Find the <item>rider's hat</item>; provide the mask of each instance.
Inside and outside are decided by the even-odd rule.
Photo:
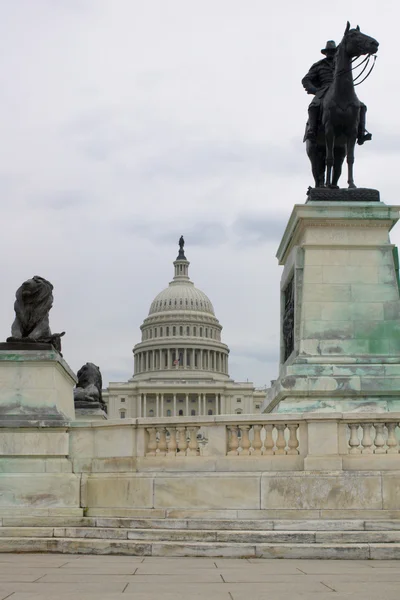
[[[336,51],[337,49],[337,47],[335,41],[331,40],[329,40],[328,42],[327,40],[326,47],[323,49],[321,49],[321,53],[325,55],[327,54],[327,52],[331,50]]]

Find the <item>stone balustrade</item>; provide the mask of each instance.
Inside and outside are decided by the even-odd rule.
[[[227,454],[230,456],[247,456],[251,455],[258,456],[283,455],[299,455],[299,441],[297,434],[299,423],[293,423],[277,422],[279,423],[238,424],[226,426],[229,432]]]
[[[75,472],[100,472],[107,468],[120,472],[133,468],[145,471],[162,464],[162,469],[204,471],[208,468],[212,471],[230,470],[247,468],[253,471],[321,471],[397,469],[400,464],[400,413],[306,413],[302,414],[280,414],[145,418],[86,423],[82,422],[72,424],[70,431],[70,456],[73,462]]]
[[[284,519],[295,510],[302,518],[325,512],[332,518],[342,518],[343,510],[361,517],[366,510],[387,519],[398,507],[398,492],[400,488],[399,413],[354,413],[309,413],[145,418],[72,423],[68,430],[69,442],[68,456],[72,469],[70,476],[80,477],[80,503],[89,516],[144,516],[165,511],[173,518],[187,518],[188,514],[201,518],[210,512],[223,518],[266,518],[268,511]],[[4,450],[16,448],[21,452],[21,468],[25,468],[27,449],[4,439]]]
[[[156,419],[164,422],[155,424],[149,427],[143,426],[146,432],[145,457],[208,456],[214,454],[213,449],[209,447],[209,438],[215,438],[215,434],[221,438],[219,455],[236,456],[254,456],[299,455],[298,422],[268,422],[272,419],[264,417],[259,423],[249,423],[245,422],[222,424],[204,421],[201,425],[183,424],[180,418],[178,426],[176,423],[170,424],[171,419]]]
[[[148,436],[146,448],[146,457],[166,456],[170,457],[181,456],[198,456],[200,453],[200,447],[197,437],[200,427],[194,426],[187,426],[181,425],[177,426],[171,425],[165,426],[161,426],[147,427],[146,429]]]
[[[360,420],[348,423],[349,434],[348,445],[348,453],[352,455],[367,454],[399,454],[399,438],[400,432],[398,419],[387,415],[380,415],[381,420]]]

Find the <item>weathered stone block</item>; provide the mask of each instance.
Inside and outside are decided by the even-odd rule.
[[[89,475],[87,482],[87,506],[92,509],[106,507],[117,508],[121,507],[132,508],[152,508],[153,504],[153,479],[150,477],[142,477],[138,476],[133,473],[125,474],[120,473],[116,474],[105,474]]]
[[[285,477],[269,474],[263,474],[261,482],[261,508],[314,509],[345,509],[382,508],[381,480],[380,475],[372,475],[355,477],[347,474],[330,476],[319,474],[315,477],[309,473]]]
[[[205,476],[201,475],[193,476],[187,474],[183,477],[156,477],[154,484],[154,507],[159,508],[186,508],[195,507],[199,509],[205,508],[214,509],[241,509],[246,508],[251,509],[260,508],[260,477],[256,475],[250,477],[242,473],[235,476]]]
[[[337,284],[321,283],[323,284],[316,283],[304,285],[303,292],[303,302],[313,301],[324,302],[338,302],[349,301],[352,299],[351,284]]]
[[[347,266],[350,260],[350,251],[342,249],[332,248],[330,250],[326,250],[320,247],[316,248],[308,247],[304,257],[304,267],[321,265],[320,266],[330,265]]]
[[[378,266],[352,265],[345,265],[335,266],[329,265],[322,267],[323,279],[323,283],[338,283],[336,284],[351,283],[376,284],[379,282],[378,271]]]
[[[304,284],[315,283],[322,283],[323,281],[323,267],[321,266],[306,266],[308,267],[304,269],[303,282]]]
[[[119,457],[128,456],[130,457],[135,455],[135,429],[131,427],[125,427],[120,425],[116,426],[101,426],[100,425],[94,428],[94,457],[98,458],[105,457]]]
[[[351,319],[354,321],[381,321],[387,318],[385,311],[387,306],[394,306],[393,303],[372,302],[368,302],[360,303],[350,303],[351,315]]]
[[[76,378],[65,361],[57,352],[49,350],[44,351],[26,350],[14,351],[0,350],[0,424],[14,423],[18,427],[21,423],[31,421],[52,422],[56,425],[69,422],[74,419],[73,389]]]
[[[351,283],[351,299],[356,302],[394,302],[399,299],[399,296],[397,286],[389,284],[363,284]]]
[[[329,339],[350,339],[354,336],[353,322],[344,320],[338,321],[307,321],[302,323],[301,332],[303,339],[316,339],[320,340]]]
[[[400,478],[399,473],[382,473],[382,484],[383,506],[384,509],[392,510],[396,510],[400,509]]]
[[[32,456],[36,455],[45,456],[49,455],[56,456],[64,456],[68,455],[68,433],[62,429],[50,431],[45,429],[35,430],[23,428],[10,431],[2,431],[0,437],[0,455],[7,456],[16,456],[20,455],[27,456]]]
[[[73,474],[65,473],[49,473],[45,474],[41,473],[30,474],[26,473],[13,473],[6,474],[0,473],[0,508],[8,507],[11,510],[18,507],[50,508],[61,507],[74,507],[79,508],[79,498],[80,482],[79,477]]]

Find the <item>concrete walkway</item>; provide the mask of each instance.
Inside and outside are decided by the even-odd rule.
[[[99,600],[146,600],[150,599],[167,600],[199,599],[208,600],[242,600],[247,597],[253,600],[292,600],[298,598],[313,598],[320,600],[339,600],[346,597],[355,600],[398,600],[400,591],[400,561],[357,561],[232,559],[192,558],[173,558],[45,554],[0,554],[0,600]]]

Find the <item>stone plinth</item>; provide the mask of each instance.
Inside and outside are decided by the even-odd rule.
[[[75,416],[73,394],[73,388],[76,382],[75,376],[64,359],[50,344],[39,344],[21,345],[13,343],[0,344],[0,427],[15,427],[31,425],[63,426],[74,420]]]
[[[108,418],[102,404],[96,402],[80,401],[75,401],[75,419],[78,421],[100,421],[105,420]]]
[[[277,254],[280,263],[284,268],[281,282],[282,304],[282,321],[285,317],[285,291],[290,284],[294,287],[293,311],[294,315],[292,351],[288,357],[282,334],[280,375],[272,387],[264,407],[265,411],[343,411],[364,410],[391,411],[400,409],[400,306],[397,249],[390,243],[389,232],[399,218],[399,207],[388,206],[379,202],[309,202],[305,205],[295,205]]]

